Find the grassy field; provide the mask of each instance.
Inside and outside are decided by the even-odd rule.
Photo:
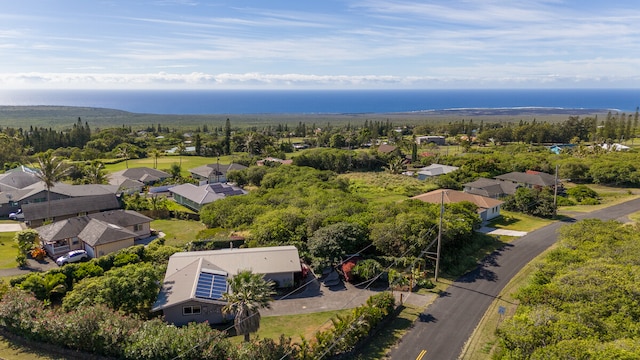
[[[168,172],[172,165],[175,164],[181,165],[181,174],[184,176],[189,176],[188,168],[189,169],[205,165],[216,163],[217,159],[218,158],[197,156],[179,155],[162,155],[157,160],[157,169]],[[135,159],[131,159],[112,164],[105,165],[105,170],[109,173],[125,170],[128,166],[129,168],[142,167],[156,168],[156,160],[150,156],[149,158]],[[228,164],[234,161],[235,156],[221,156],[219,159],[220,164]]]
[[[202,230],[206,228],[202,222],[172,219],[166,220],[153,220],[151,223],[151,228],[165,233],[165,244],[173,246],[181,246],[196,239],[196,235]]]
[[[407,199],[408,197],[420,194],[436,189],[437,186],[429,182],[403,175],[396,175],[383,172],[356,172],[354,173],[343,174],[339,176],[347,179],[351,182],[350,189],[352,192],[361,196],[374,203],[388,203]]]

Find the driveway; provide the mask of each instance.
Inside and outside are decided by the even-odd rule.
[[[482,227],[477,231],[479,232],[491,235],[500,235],[516,237],[521,237],[527,235],[527,232],[521,231],[510,230],[493,228],[491,227]]]
[[[17,232],[22,230],[25,229],[23,223],[17,222],[13,223],[0,223],[0,232]]]
[[[293,293],[282,295],[271,303],[271,309],[261,309],[261,316],[272,316],[289,315],[330,311],[353,308],[357,307],[365,303],[368,298],[386,289],[360,289],[351,284],[341,281],[336,286],[326,287],[320,283],[314,274],[310,273],[303,288]],[[424,307],[436,298],[436,294],[425,295],[403,292],[394,292],[397,303],[401,301],[414,305]]]

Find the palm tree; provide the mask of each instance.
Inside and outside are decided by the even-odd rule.
[[[119,148],[117,157],[124,157],[125,161],[126,168],[128,169],[128,160],[130,156],[130,148],[128,144],[122,144]]]
[[[47,190],[47,218],[50,219],[50,191],[53,186],[54,188],[55,183],[59,181],[67,175],[70,168],[59,158],[53,155],[53,151],[48,151],[37,156],[40,171],[35,174],[42,181],[43,181]]]
[[[92,184],[102,184],[106,183],[107,178],[106,177],[106,172],[104,168],[104,164],[99,161],[95,160],[85,167],[85,172],[87,180]]]
[[[152,157],[153,155],[154,161],[154,168],[157,169],[158,162],[158,158],[163,154],[157,149],[153,149],[151,152]]]
[[[274,282],[265,280],[261,274],[254,274],[250,271],[240,271],[236,276],[227,279],[230,291],[223,294],[223,298],[228,302],[223,308],[223,312],[227,314],[231,313],[235,314],[234,325],[237,334],[243,334],[245,343],[250,340],[250,333],[255,332],[259,329],[261,317],[259,311],[260,308],[270,308],[271,296],[275,294],[273,290]]]
[[[179,159],[180,165],[181,167],[182,160],[182,156],[186,151],[186,145],[182,142],[177,145],[177,150],[179,154],[180,158]]]

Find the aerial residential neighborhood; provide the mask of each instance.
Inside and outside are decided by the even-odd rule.
[[[329,349],[332,356],[351,356],[363,351],[372,357],[408,358],[423,344],[414,334],[444,327],[455,344],[429,343],[434,352],[461,348],[472,333],[461,333],[445,327],[481,322],[483,302],[476,298],[472,305],[460,307],[459,301],[486,293],[498,298],[501,284],[531,260],[520,256],[536,256],[559,236],[559,243],[572,240],[547,229],[558,226],[592,227],[627,234],[612,223],[604,226],[576,220],[596,214],[598,222],[634,208],[636,177],[627,171],[637,161],[635,150],[616,152],[588,146],[563,147],[558,155],[547,147],[514,141],[505,145],[494,130],[466,129],[460,123],[442,124],[442,135],[463,128],[461,136],[428,135],[410,136],[411,127],[369,122],[359,130],[364,136],[377,130],[377,140],[367,136],[346,138],[354,125],[334,128],[330,136],[320,127],[293,140],[244,130],[199,132],[145,131],[120,130],[123,141],[106,155],[110,161],[72,161],[52,149],[34,155],[28,165],[17,165],[0,174],[0,211],[16,245],[9,268],[0,270],[12,275],[4,302],[25,303],[44,312],[51,303],[61,318],[85,311],[103,311],[97,324],[127,316],[126,334],[139,334],[121,344],[140,344],[162,332],[171,332],[153,344],[183,336],[194,341],[206,333],[209,343],[231,358],[242,358],[247,343],[265,350],[272,344],[261,337],[289,315],[297,318],[282,334],[293,338],[296,347],[279,349],[313,359]],[[131,358],[125,345],[71,344],[46,335],[58,332],[48,327],[37,340],[88,353]],[[391,323],[404,329],[386,341],[394,345],[379,349],[374,346],[382,328]],[[312,314],[333,325],[311,334],[301,334],[299,328],[323,328],[313,317],[303,321],[302,314]],[[334,347],[338,329],[351,329],[353,337],[345,347]],[[145,152],[132,145],[143,136],[151,144]],[[473,285],[474,294],[441,296]],[[496,352],[509,344],[502,338],[512,331],[489,346]],[[234,347],[226,342],[239,335],[246,342]],[[198,137],[207,144],[185,150]],[[496,264],[516,256],[518,260],[498,268]],[[356,313],[368,319],[354,327]],[[481,142],[487,131],[493,136],[490,144]],[[512,294],[504,294],[512,304],[521,301]],[[508,304],[503,311],[515,313],[518,306]],[[13,331],[0,313],[0,325]],[[459,307],[455,315],[447,316],[450,306]],[[525,251],[520,243],[532,245],[536,250]],[[159,143],[175,152],[158,151]],[[438,315],[438,322],[430,321],[430,311]],[[240,141],[239,133],[256,142]],[[304,129],[300,124],[288,137]],[[609,213],[600,206],[618,209]]]

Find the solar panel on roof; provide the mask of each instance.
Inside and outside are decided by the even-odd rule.
[[[198,283],[197,281],[195,296],[199,298],[209,299],[213,300],[217,300],[222,299],[222,294],[227,291],[227,285],[226,276],[222,275],[204,272],[201,272],[198,278]]]

